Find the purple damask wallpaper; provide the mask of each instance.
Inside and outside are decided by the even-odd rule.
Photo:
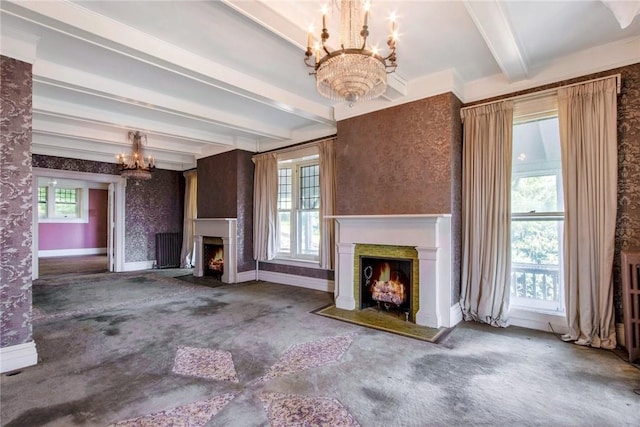
[[[32,341],[32,203],[32,180],[31,157],[32,122],[32,65],[0,55],[0,234],[0,347],[7,347]]]
[[[147,181],[128,180],[126,191],[125,238],[125,262],[136,262],[156,259],[155,250],[155,233],[176,232],[182,234],[183,227],[185,182],[182,172],[157,169],[153,173],[153,177]]]
[[[253,176],[254,166],[251,158],[253,153],[242,150],[234,150],[198,160],[198,218],[237,218],[237,237],[238,253],[237,266],[239,272],[255,270],[255,262],[253,258]]]
[[[337,174],[336,215],[407,214],[432,214],[451,213],[452,181],[452,107],[455,97],[450,92],[337,122],[336,167]]]
[[[147,181],[128,180],[125,195],[125,262],[134,262],[155,260],[155,233],[168,232],[177,232],[182,233],[185,182],[182,172],[156,169],[151,180]],[[118,164],[41,155],[33,155],[33,167],[118,175]]]

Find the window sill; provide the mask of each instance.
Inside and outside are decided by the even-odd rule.
[[[567,322],[565,313],[547,310],[525,308],[521,306],[511,306],[509,310],[509,324],[522,327],[549,332],[559,333],[563,334],[567,332]]]
[[[268,261],[259,261],[262,262],[292,266],[307,268],[325,270],[320,267],[319,261],[311,260],[294,259],[286,258],[275,258]]]
[[[87,223],[89,222],[88,218],[39,218],[37,223]]]

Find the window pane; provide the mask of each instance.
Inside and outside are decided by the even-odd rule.
[[[46,187],[39,187],[38,190],[38,217],[41,218],[46,218],[47,216],[47,194],[48,188]]]
[[[512,197],[512,212],[516,213],[541,212],[563,212],[559,129],[557,116],[545,119],[533,121],[514,125],[513,130]]]
[[[562,201],[558,199],[557,182],[557,175],[545,175],[539,176],[519,177],[514,179],[512,183],[512,212],[516,213],[541,212],[562,212]]]
[[[319,165],[314,165],[304,166],[300,168],[300,209],[318,209],[320,204],[319,175]]]
[[[278,185],[278,209],[291,209],[292,199],[292,194],[291,196],[292,188],[292,168],[279,168]]]
[[[281,252],[290,253],[291,249],[291,216],[290,212],[278,212],[279,220],[279,251]]]
[[[77,201],[78,189],[56,188],[54,192],[55,201],[54,206],[54,215],[58,217],[74,218],[78,218],[78,205]]]
[[[563,224],[563,220],[513,220],[511,226],[511,254],[512,258],[511,273],[511,294],[514,305],[523,305],[529,307],[557,311],[564,311],[564,305],[561,270],[561,240]]]
[[[319,255],[320,229],[319,231],[319,212],[317,211],[302,211],[298,212],[298,252],[303,255],[312,255],[316,256]]]

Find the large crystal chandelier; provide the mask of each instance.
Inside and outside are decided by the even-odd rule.
[[[132,152],[129,158],[123,153],[117,155],[121,176],[138,180],[149,180],[151,177],[151,173],[155,168],[155,160],[149,155],[146,162],[142,152],[142,144],[143,138],[146,144],[147,140],[146,135],[142,135],[139,131],[128,133],[128,139],[132,144]]]
[[[396,47],[397,33],[394,14],[390,17],[389,33],[387,44],[390,50],[389,56],[384,57],[379,55],[376,48],[372,48],[367,45],[369,12],[370,2],[358,0],[342,0],[341,5],[340,50],[330,51],[326,45],[329,35],[326,25],[327,6],[323,6],[321,45],[313,40],[312,28],[309,32],[307,48],[305,55],[305,64],[315,70],[311,74],[316,76],[317,88],[320,94],[331,99],[342,99],[352,104],[360,100],[368,100],[376,98],[385,92],[387,84],[387,74],[394,72],[397,66],[396,61]]]

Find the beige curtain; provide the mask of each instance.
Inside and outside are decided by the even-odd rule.
[[[614,315],[612,274],[616,217],[617,189],[616,80],[613,78],[559,89],[558,99],[564,197],[565,204],[564,249],[566,305],[569,332],[562,338],[583,345],[613,349],[616,345]]]
[[[194,221],[197,217],[197,170],[192,170],[183,173],[186,181],[185,186],[184,213],[183,238],[181,253],[181,268],[190,268],[195,265],[196,249],[194,239]]]
[[[334,263],[334,219],[325,217],[334,215],[335,209],[336,186],[335,179],[335,139],[318,142],[319,155],[320,185],[320,267],[326,269],[333,269]]]
[[[512,103],[508,101],[463,110],[464,131],[463,152],[462,249],[463,247],[461,305],[465,320],[474,320],[502,327],[507,326],[507,318],[510,289],[510,205],[511,179],[513,108]]]
[[[253,243],[254,259],[261,261],[273,259],[277,253],[278,245],[277,195],[278,187],[278,170],[277,157],[275,153],[266,153],[268,154],[259,155],[252,157],[255,164],[254,181],[254,208]]]

